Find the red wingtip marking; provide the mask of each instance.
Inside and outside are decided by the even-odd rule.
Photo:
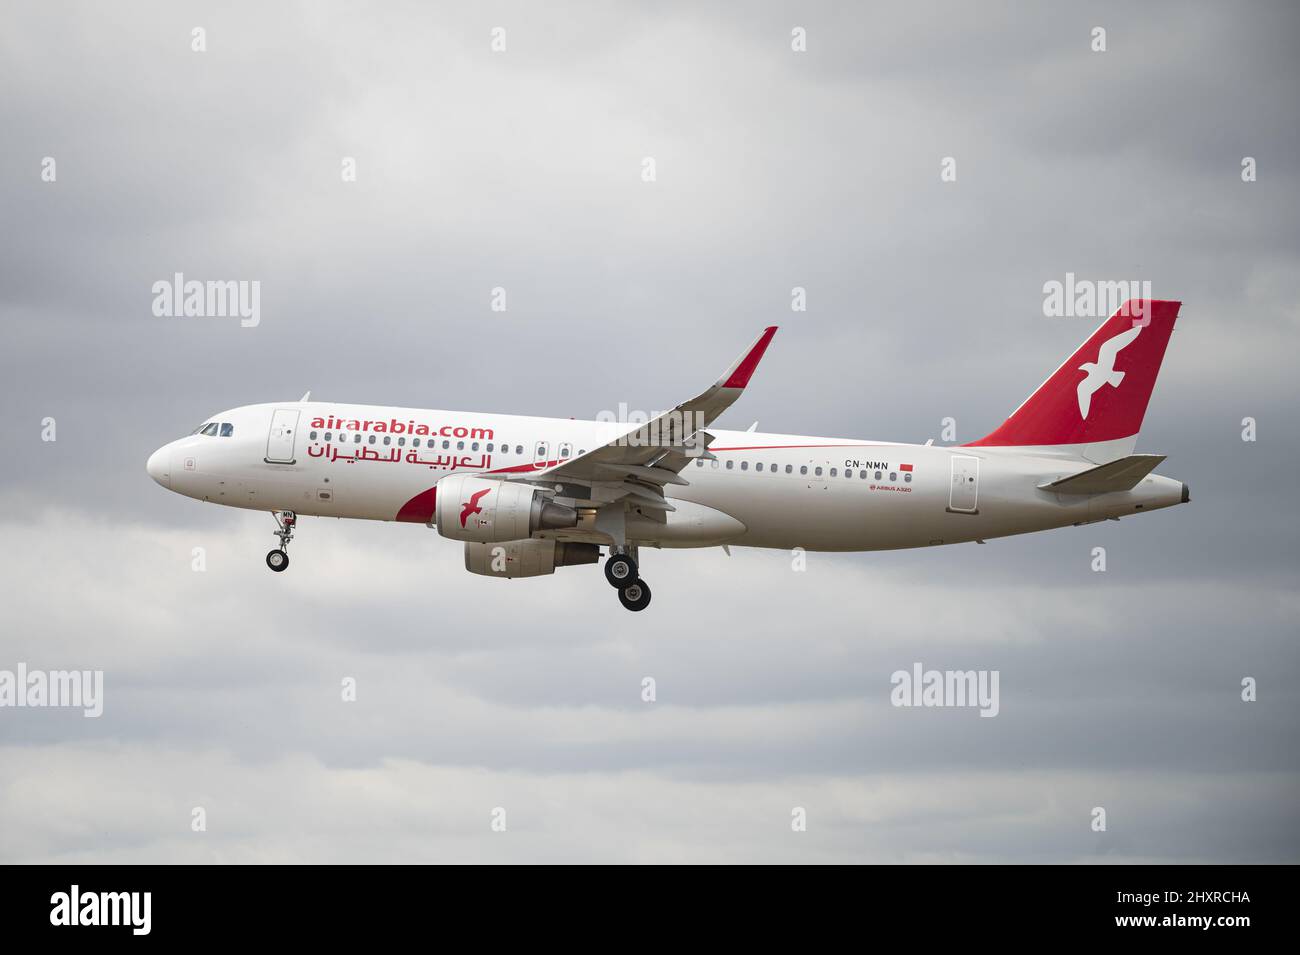
[[[777,330],[778,326],[771,326],[766,328],[763,334],[724,383],[723,387],[742,389],[746,387]]]

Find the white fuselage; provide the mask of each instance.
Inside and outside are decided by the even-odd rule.
[[[678,507],[666,522],[630,521],[628,543],[669,547],[732,545],[829,551],[863,551],[958,543],[1089,522],[1170,506],[1186,499],[1181,482],[1151,474],[1129,491],[1087,495],[1053,493],[1038,486],[1089,469],[1094,462],[1049,448],[941,447],[834,438],[709,429],[713,459],[693,460],[680,474],[689,484],[668,486],[665,493]],[[149,460],[149,474],[172,490],[194,498],[237,507],[331,517],[433,523],[432,489],[446,475],[471,473],[518,479],[620,438],[633,424],[340,404],[307,401],[245,406],[213,417],[217,434],[194,434],[165,445]],[[599,533],[584,526],[535,536],[603,542]]]

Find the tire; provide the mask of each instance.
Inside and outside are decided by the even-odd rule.
[[[637,579],[637,566],[627,555],[617,554],[610,557],[605,564],[605,576],[611,585],[620,590],[633,584]]]
[[[638,612],[643,610],[649,605],[651,598],[651,591],[644,581],[638,579],[627,587],[619,590],[619,600],[628,611]]]
[[[287,552],[277,549],[269,552],[266,556],[266,562],[268,567],[275,572],[282,572],[288,567],[289,559]]]

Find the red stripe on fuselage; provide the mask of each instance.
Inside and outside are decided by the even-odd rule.
[[[423,523],[432,523],[436,507],[436,486],[414,496],[403,505],[395,517],[395,521]]]
[[[403,504],[395,518],[396,521],[420,523],[431,523],[436,509],[436,486],[419,493]],[[534,464],[524,464],[478,473],[487,474],[518,473],[540,470],[560,464],[561,460],[546,461],[541,468]]]
[[[726,447],[710,447],[709,451],[732,451],[755,450],[786,449],[817,448],[864,447],[883,446],[878,444],[868,443],[857,443],[855,444],[830,444],[796,445],[750,446]]]
[[[436,507],[436,487],[425,490],[408,500],[399,511],[395,520],[405,522],[430,523],[433,519]],[[880,446],[867,443],[851,444],[778,445],[764,446],[752,446],[721,448],[712,448],[711,451],[732,451],[819,448],[843,448]],[[553,467],[572,459],[557,459],[546,462],[540,467],[532,463],[527,463],[493,470],[480,473],[491,474],[524,473]]]

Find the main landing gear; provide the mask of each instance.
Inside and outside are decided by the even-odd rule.
[[[278,524],[278,530],[273,532],[280,540],[280,548],[271,550],[266,556],[267,566],[274,572],[283,572],[289,566],[289,557],[287,553],[287,547],[292,538],[294,529],[296,525],[296,515],[291,511],[273,511],[272,514]]]
[[[651,591],[644,581],[639,579],[628,586],[619,590],[619,600],[626,609],[636,612],[643,610],[649,605],[651,598]]]
[[[605,565],[605,575],[611,585],[621,590],[633,583],[637,578],[637,567],[631,558],[625,554],[615,553],[610,556]]]
[[[610,584],[618,590],[619,600],[626,609],[635,612],[643,610],[650,604],[651,592],[647,584],[639,578],[637,565],[633,557],[624,553],[612,553],[605,565],[605,575]]]

